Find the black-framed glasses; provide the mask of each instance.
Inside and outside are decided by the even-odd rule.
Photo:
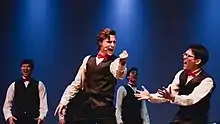
[[[195,58],[195,56],[187,54],[188,53],[183,53],[183,57],[189,58],[192,57],[190,58]]]

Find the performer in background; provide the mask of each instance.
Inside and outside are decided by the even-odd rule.
[[[207,124],[208,122],[208,114],[210,106],[210,102],[211,96],[215,88],[215,83],[214,83],[212,78],[204,71],[202,67],[206,64],[209,59],[209,53],[207,49],[203,45],[199,44],[193,44],[188,47],[187,51],[183,54],[183,70],[181,70],[176,74],[172,83],[167,87],[169,88],[158,89],[157,93],[155,94],[149,94],[149,92],[143,87],[144,91],[139,91],[136,95],[140,100],[144,99],[148,99],[151,102],[159,103],[161,102],[165,102],[169,101],[170,103],[179,105],[179,110],[175,116],[172,123],[170,124]]]
[[[118,79],[123,79],[126,73],[126,60],[128,56],[127,52],[123,51],[118,57],[113,54],[115,49],[116,43],[116,33],[113,29],[105,28],[100,31],[97,37],[98,53],[95,55],[90,55],[85,57],[79,70],[76,76],[74,81],[67,87],[62,97],[60,102],[55,111],[54,115],[59,114],[57,115],[62,115],[62,111],[64,107],[68,104],[71,99],[74,99],[75,95],[80,91],[82,91],[82,97],[86,97],[83,102],[84,107],[82,107],[81,114],[74,120],[74,124],[114,124],[116,123],[114,106],[113,105],[114,90]]]
[[[28,59],[24,59],[21,63],[20,65],[21,69],[21,75],[20,79],[18,79],[10,85],[7,91],[6,97],[3,108],[3,113],[5,118],[8,123],[9,124],[42,124],[44,119],[46,116],[48,110],[47,101],[47,96],[46,89],[43,83],[31,77],[32,72],[34,68],[34,64],[32,60]],[[12,109],[14,109],[14,113],[12,113]]]
[[[126,76],[127,80],[128,81],[126,85],[123,85],[118,88],[116,100],[116,115],[117,123],[120,124],[150,124],[149,116],[148,113],[145,100],[143,100],[139,101],[134,95],[136,93],[137,89],[137,80],[138,72],[137,68],[134,67],[129,70],[128,71]]]

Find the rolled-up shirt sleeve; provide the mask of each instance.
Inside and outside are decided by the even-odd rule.
[[[179,91],[179,78],[180,74],[184,71],[182,70],[180,70],[175,76],[171,84],[169,84],[167,88],[166,87],[167,91],[171,91],[172,96],[173,95],[177,95]],[[154,93],[149,95],[151,96],[150,99],[148,101],[152,103],[160,103],[169,102],[170,100],[163,98],[162,97],[159,93]]]
[[[40,101],[39,112],[40,113],[39,118],[44,119],[46,116],[48,111],[47,96],[46,88],[43,83],[44,82],[39,81],[39,88],[38,86],[39,90],[39,97]]]
[[[125,65],[121,65],[120,63],[120,59],[118,58],[116,59],[112,62],[110,66],[110,70],[113,75],[116,79],[118,79],[122,80],[125,76],[127,72],[126,63]]]
[[[126,95],[127,93],[125,88],[123,87],[125,86],[120,86],[118,89],[116,96],[116,109],[115,113],[117,124],[119,124],[123,123],[122,118],[122,103],[123,99]]]
[[[3,112],[5,120],[6,120],[10,117],[12,116],[12,105],[14,97],[14,93],[15,89],[14,86],[15,88],[15,82],[13,82],[9,87],[7,91],[5,101],[3,107]]]
[[[150,98],[148,100],[149,102],[154,103],[162,103],[170,101],[164,98],[162,98],[162,96],[158,93],[152,93],[151,95],[150,93]]]
[[[64,92],[60,101],[60,105],[61,104],[65,106],[69,103],[70,99],[72,99],[82,86],[85,78],[86,66],[88,60],[90,56],[86,56],[83,61],[82,65],[81,65],[75,78],[73,82],[69,85],[67,87]]]
[[[150,120],[149,115],[146,104],[145,100],[142,100],[142,105],[141,112],[141,116],[143,120],[143,124],[150,124]]]

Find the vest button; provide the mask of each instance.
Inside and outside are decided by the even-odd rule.
[[[27,114],[26,110],[25,112],[24,110],[24,114]]]

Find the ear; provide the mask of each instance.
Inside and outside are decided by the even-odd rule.
[[[100,47],[103,41],[99,41],[98,43]]]
[[[130,75],[126,76],[126,79],[129,80],[129,76]]]
[[[196,65],[199,65],[201,63],[201,59],[197,59],[196,61]]]

